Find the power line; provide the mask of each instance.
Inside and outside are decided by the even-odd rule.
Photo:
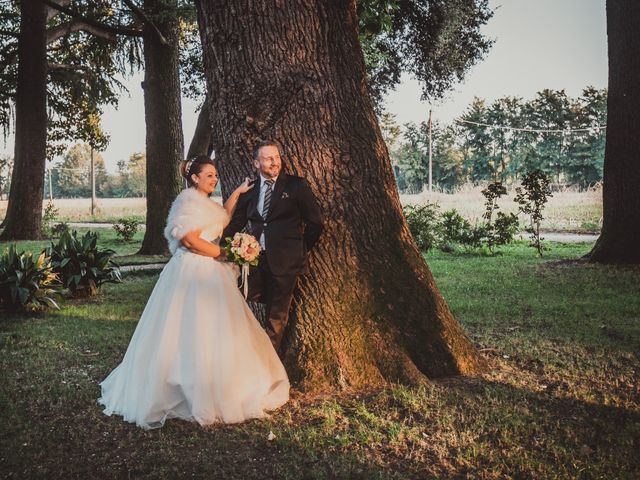
[[[518,131],[534,133],[560,133],[569,134],[577,132],[597,132],[600,130],[606,130],[606,125],[600,125],[586,128],[564,129],[542,129],[524,128],[507,126],[495,125],[480,122],[476,122],[462,119],[455,119],[456,122],[476,125],[478,126],[482,126],[494,129],[498,129]]]

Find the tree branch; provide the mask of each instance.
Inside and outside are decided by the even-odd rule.
[[[84,31],[98,37],[103,38],[111,42],[115,42],[117,38],[115,33],[90,25],[81,20],[73,20],[73,21],[53,27],[47,31],[47,44],[52,43],[61,38],[73,32]]]
[[[78,12],[57,3],[51,0],[39,0],[43,3],[48,6],[72,17],[80,20],[91,26],[102,29],[107,32],[110,32],[117,35],[135,36],[138,37],[142,36],[142,31],[138,29],[120,26],[116,25],[116,26],[106,24],[84,16]]]
[[[144,23],[151,27],[158,36],[160,41],[163,45],[167,45],[168,43],[166,39],[163,35],[159,29],[144,12],[144,11],[137,6],[130,0],[122,0],[136,16]]]
[[[76,71],[92,72],[92,69],[86,66],[80,65],[65,64],[53,63],[48,63],[47,68],[48,71],[64,71],[62,70],[71,71]]]
[[[19,38],[19,33],[13,31],[5,30],[0,30],[0,35],[10,36],[15,38]]]
[[[54,18],[54,17],[60,13],[60,11],[54,8],[50,7],[47,10],[47,22],[48,22]],[[57,0],[58,5],[65,7],[68,6],[71,2],[71,0]]]

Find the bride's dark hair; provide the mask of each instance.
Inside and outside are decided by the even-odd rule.
[[[195,157],[181,162],[180,169],[181,174],[185,179],[189,187],[191,187],[195,185],[191,177],[193,174],[197,175],[201,172],[205,165],[211,165],[215,167],[215,163],[212,159],[205,155],[199,155]]]

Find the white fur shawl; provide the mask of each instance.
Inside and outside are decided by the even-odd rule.
[[[199,193],[193,188],[186,188],[177,196],[172,205],[169,213],[166,226],[164,230],[164,235],[168,242],[171,253],[174,254],[180,245],[180,241],[189,231],[198,230],[204,230],[215,227],[219,227],[220,231],[229,223],[230,218],[223,206]]]

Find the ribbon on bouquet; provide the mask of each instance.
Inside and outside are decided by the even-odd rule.
[[[247,299],[248,293],[248,284],[249,268],[250,270],[249,264],[246,263],[241,266],[241,286],[243,290],[245,300]]]

